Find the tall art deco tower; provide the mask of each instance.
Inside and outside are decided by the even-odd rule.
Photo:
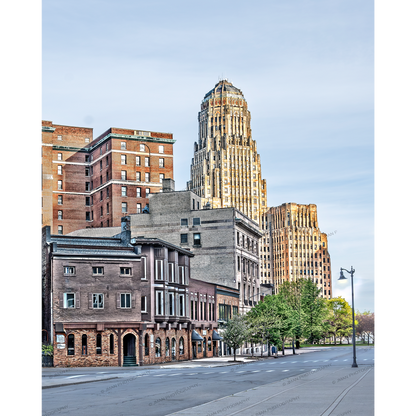
[[[247,103],[242,92],[226,80],[222,80],[210,91],[204,97],[198,117],[199,125],[199,139],[194,145],[194,155],[191,166],[191,179],[188,183],[188,188],[204,199],[204,203],[209,202],[213,208],[234,207],[238,209],[247,216],[261,225],[261,220],[267,208],[267,195],[266,180],[262,179],[260,157],[257,151],[256,141],[252,139],[250,123],[251,115],[247,108]]]

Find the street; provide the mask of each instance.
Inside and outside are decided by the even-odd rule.
[[[196,362],[183,362],[161,368],[147,367],[53,368],[43,369],[43,415],[64,415],[75,414],[131,416],[141,415],[145,416],[178,414],[185,415],[264,415],[347,415],[372,415],[374,411],[374,347],[357,347],[357,358],[358,368],[352,368],[352,346],[343,346],[301,350],[302,354],[276,358],[266,358],[255,362],[209,367],[209,361],[201,365]],[[81,383],[68,385],[64,383]]]

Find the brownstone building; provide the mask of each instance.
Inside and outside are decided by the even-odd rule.
[[[43,238],[43,329],[54,346],[54,366],[100,366],[141,365],[176,360],[190,359],[190,324],[188,298],[190,252],[157,239],[139,239],[132,245],[128,225],[123,223],[124,230],[117,236],[110,238],[73,237],[50,234],[50,227],[44,227]]]
[[[173,146],[174,142],[172,134],[155,132],[113,128],[109,129],[94,140],[92,128],[57,125],[49,121],[42,121],[42,226],[50,225],[52,234],[67,234],[72,231],[83,228],[120,226],[121,217],[129,214],[141,212],[148,203],[148,194],[160,191],[164,177],[173,179]]]
[[[327,234],[321,232],[318,225],[317,206],[313,204],[306,205],[293,203],[286,203],[276,207],[270,208],[267,214],[269,229],[266,238],[270,240],[270,250],[273,281],[276,292],[279,285],[286,281],[291,281],[301,278],[309,278],[316,283],[323,297],[330,299],[332,286],[330,256],[328,250],[328,241]]]

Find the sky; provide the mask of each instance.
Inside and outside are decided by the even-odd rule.
[[[333,296],[341,296],[351,303],[351,282],[338,282],[339,268],[354,269],[355,309],[374,311],[374,12],[372,2],[357,0],[212,1],[209,5],[193,1],[56,1],[44,0],[42,14],[42,119],[65,125],[93,127],[95,137],[112,127],[169,132],[174,134],[174,177],[177,190],[184,189],[189,178],[193,144],[198,138],[198,113],[203,96],[221,79],[226,78],[244,93],[251,115],[252,135],[261,158],[263,176],[267,181],[269,207],[288,202],[317,205],[320,230],[330,235],[328,243],[332,266]]]

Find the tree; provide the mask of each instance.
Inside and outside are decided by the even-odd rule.
[[[316,283],[309,279],[303,279],[301,301],[304,321],[303,324],[303,334],[306,339],[307,337],[308,342],[313,343],[318,341],[324,337],[325,333],[329,328],[328,322],[326,320],[328,317],[328,310],[326,300],[319,295],[322,289],[318,288]]]
[[[362,314],[358,312],[357,312],[356,316],[358,324],[357,323],[356,331],[364,340],[365,341],[366,336],[368,345],[370,342],[370,337],[372,337],[374,343],[374,313],[372,313],[368,311],[367,311],[363,313]]]
[[[248,326],[245,319],[243,315],[238,314],[234,315],[232,319],[228,321],[225,330],[222,335],[225,343],[233,349],[234,353],[234,361],[236,361],[236,351],[248,338]]]
[[[350,336],[352,332],[352,309],[348,303],[343,297],[331,298],[333,299],[328,300],[329,310],[329,317],[328,322],[330,327],[328,331],[329,333],[334,335],[334,344],[336,344],[336,337],[339,336],[340,338],[340,344],[341,342],[341,338],[346,336]],[[357,321],[355,323],[357,326]]]

